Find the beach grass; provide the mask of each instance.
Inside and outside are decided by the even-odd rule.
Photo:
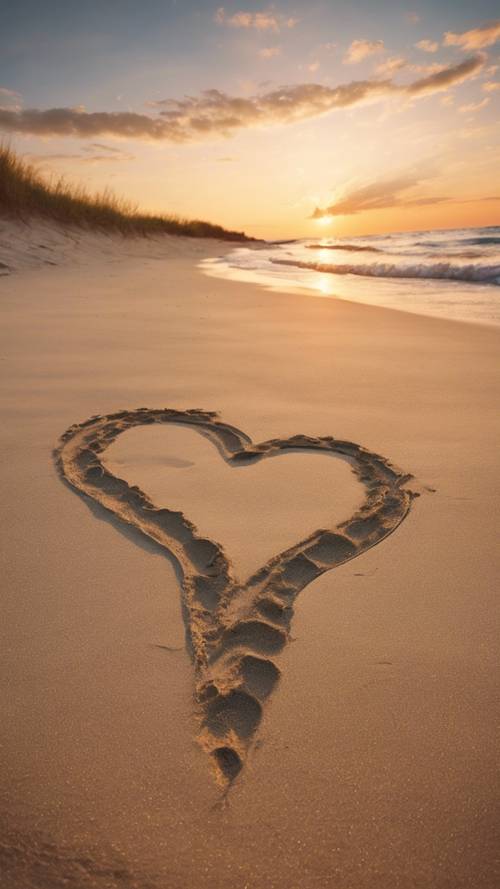
[[[200,220],[190,220],[172,214],[156,215],[143,212],[134,204],[107,189],[93,195],[83,187],[72,184],[62,177],[46,180],[34,166],[20,157],[7,145],[0,145],[0,215],[18,219],[27,222],[33,217],[43,217],[58,224],[127,235],[142,236],[166,234],[202,238],[216,238],[233,241],[249,240],[244,233],[228,230],[219,225]]]

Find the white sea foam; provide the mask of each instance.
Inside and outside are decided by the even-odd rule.
[[[370,263],[339,263],[335,264],[319,263],[306,263],[301,261],[273,259],[273,263],[281,265],[290,265],[325,273],[344,275],[350,274],[362,276],[397,278],[424,278],[465,281],[500,285],[500,265],[481,265],[480,263],[463,265],[456,263],[446,262],[411,264],[381,262],[377,261]]]
[[[500,325],[500,227],[390,234],[344,239],[301,240],[280,243],[274,242],[263,243],[256,248],[238,248],[221,259],[204,261],[201,266],[209,274],[258,283],[279,290],[304,289],[322,296],[339,298],[458,320]]]

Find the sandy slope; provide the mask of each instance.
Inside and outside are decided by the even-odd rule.
[[[2,623],[2,858],[6,887],[57,886],[64,875],[71,887],[159,887],[395,889],[489,889],[499,883],[495,863],[498,789],[494,770],[498,721],[498,345],[498,331],[298,295],[269,294],[249,286],[200,276],[195,259],[228,248],[212,242],[124,242],[81,237],[68,253],[64,234],[41,231],[57,247],[56,266],[35,268],[43,251],[28,232],[23,235],[32,270],[20,254],[20,240],[2,229],[0,260],[17,271],[1,280],[3,618]],[[90,416],[141,406],[215,410],[257,441],[294,435],[335,436],[359,443],[414,474],[422,495],[392,537],[310,582],[297,600],[290,642],[277,657],[282,679],[268,704],[245,767],[223,804],[209,759],[197,744],[192,665],[185,648],[178,575],[159,550],[78,497],[58,479],[51,451],[65,428]],[[187,483],[191,507],[202,530],[231,549],[241,527],[249,546],[235,545],[236,557],[248,567],[266,558],[274,500],[281,525],[287,514],[285,546],[311,515],[318,455],[304,455],[304,468],[283,478],[257,474],[245,495],[245,517],[226,524],[209,513],[214,495],[204,485],[212,475],[222,509],[226,482],[211,455],[203,481]],[[174,437],[169,444],[170,473],[180,505],[183,472],[205,459],[196,443]],[[135,469],[153,482],[157,443],[136,440],[114,455],[132,476]],[[338,465],[330,481],[337,508],[357,506],[353,478]],[[238,513],[238,490],[227,483],[227,514]],[[286,483],[293,487],[288,516],[283,505]],[[326,501],[317,509],[323,524]]]

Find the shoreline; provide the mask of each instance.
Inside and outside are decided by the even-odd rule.
[[[491,889],[497,879],[495,793],[491,778],[497,748],[495,736],[497,578],[498,426],[500,332],[495,328],[415,315],[402,311],[285,293],[276,301],[261,289],[203,275],[195,265],[215,244],[172,238],[160,245],[84,246],[77,263],[2,276],[3,451],[6,456],[2,526],[6,582],[2,644],[5,682],[2,691],[4,768],[0,786],[6,821],[3,837],[9,849],[8,889],[23,889],[41,866],[53,881],[65,874],[70,886],[235,889],[299,888],[304,889],[446,889]],[[257,441],[301,435],[345,437],[414,474],[420,495],[400,529],[371,550],[312,581],[298,598],[291,628],[292,642],[278,657],[281,681],[266,705],[258,739],[224,804],[204,752],[197,747],[193,668],[186,647],[178,575],[156,549],[103,517],[59,481],[51,453],[63,430],[89,416],[139,407],[213,410]],[[230,499],[222,477],[217,489],[227,500],[228,528],[240,509],[246,514],[248,547],[259,564],[257,528],[278,489],[272,478],[261,481],[261,501]],[[186,464],[161,471],[188,473],[204,455],[166,439],[167,455]],[[284,508],[290,487],[296,497],[289,532],[310,488],[305,475],[283,480]],[[211,537],[207,495],[193,483],[193,507],[200,505],[199,530]],[[138,445],[134,460],[157,474],[155,456]],[[339,473],[334,482],[343,497],[352,481]],[[209,451],[204,479],[218,453]]]
[[[384,305],[332,292],[321,292],[323,288],[269,278],[264,274],[234,267],[219,273],[211,269],[221,258],[240,248],[231,242],[208,238],[201,239],[171,235],[133,236],[107,232],[94,232],[79,228],[70,229],[34,218],[27,222],[19,222],[0,216],[0,279],[15,274],[37,273],[46,267],[63,268],[84,266],[90,259],[107,262],[147,259],[161,260],[183,255],[198,257],[197,267],[204,276],[245,284],[271,294],[293,295],[335,300],[391,312],[396,312],[447,323],[473,325],[498,330],[500,323],[478,319],[445,317],[408,308],[402,305]],[[365,285],[393,285],[397,279],[374,278],[359,279]],[[263,249],[261,241],[250,242],[244,244],[244,249],[259,251]],[[301,239],[263,242],[270,246],[300,243]]]
[[[295,295],[305,297],[309,299],[330,300],[374,310],[378,312],[408,315],[413,318],[422,318],[431,322],[446,324],[477,327],[500,332],[500,327],[498,323],[472,319],[466,320],[462,318],[441,317],[430,314],[426,314],[401,307],[383,305],[351,299],[334,293],[324,294],[317,292],[312,288],[307,288],[299,284],[287,286],[278,284],[264,283],[252,277],[245,278],[245,271],[240,278],[237,271],[234,277],[230,275],[217,275],[201,270],[202,274],[222,280],[232,281],[240,285],[248,286],[260,291],[275,295],[290,296]],[[201,260],[200,265],[206,261],[210,261],[219,257],[208,257]]]
[[[270,291],[293,292],[400,310],[419,315],[500,327],[500,312],[498,308],[498,286],[500,282],[500,228],[496,228],[499,237],[484,235],[485,229],[455,230],[447,241],[425,239],[422,233],[381,236],[371,239],[351,237],[346,243],[322,243],[323,239],[305,239],[289,244],[268,244],[266,248],[256,251],[240,246],[224,257],[211,258],[200,263],[201,270],[212,276],[263,286]],[[309,255],[313,249],[319,261]],[[474,249],[468,248],[469,243],[476,245]]]

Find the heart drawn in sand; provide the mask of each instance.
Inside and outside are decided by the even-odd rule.
[[[412,476],[399,472],[386,459],[353,443],[329,437],[317,438],[301,435],[254,444],[241,430],[220,421],[214,413],[198,410],[140,409],[93,417],[66,430],[55,453],[60,473],[71,486],[157,542],[177,560],[182,571],[183,602],[195,671],[195,693],[200,719],[199,743],[213,758],[218,780],[227,786],[240,772],[262,717],[263,704],[279,680],[280,672],[273,659],[287,645],[295,598],[317,576],[361,554],[391,534],[408,514],[414,494],[404,486]],[[156,507],[142,490],[111,474],[99,457],[125,430],[154,423],[186,424],[212,441],[227,464],[235,466],[243,461],[258,461],[293,448],[337,454],[348,461],[365,490],[365,501],[353,516],[334,528],[321,528],[272,558],[243,584],[236,579],[229,559],[219,544],[203,536],[182,512]]]

